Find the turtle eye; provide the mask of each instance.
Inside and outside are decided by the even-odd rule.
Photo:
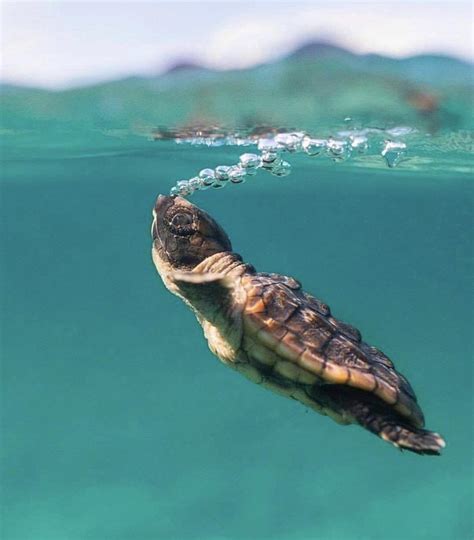
[[[171,230],[176,234],[184,236],[192,234],[194,232],[193,223],[193,216],[186,212],[179,212],[174,214],[169,222]]]

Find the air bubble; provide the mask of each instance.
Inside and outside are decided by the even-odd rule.
[[[368,151],[369,145],[367,137],[360,135],[351,135],[349,138],[351,143],[351,147],[359,153],[365,153]]]
[[[187,180],[181,180],[177,182],[176,187],[180,196],[184,197],[188,195],[192,194],[193,190],[191,189]]]
[[[239,159],[240,165],[242,168],[249,169],[255,168],[260,166],[261,162],[261,158],[257,154],[247,153],[246,153],[241,155]]]
[[[189,181],[190,185],[200,186],[195,189],[202,189],[204,190],[209,188],[214,185],[215,179],[215,174],[213,169],[207,168],[199,171],[199,176],[194,178]]]
[[[229,171],[231,167],[222,165],[221,166],[217,166],[214,171],[216,180],[220,181],[221,182],[227,181],[229,178]]]
[[[270,170],[280,165],[282,160],[281,159],[278,153],[274,152],[263,152],[262,155],[261,167],[267,170]]]
[[[246,171],[238,165],[230,167],[229,174],[229,178],[231,182],[237,184],[242,183],[245,181]]]
[[[314,139],[306,136],[303,140],[302,145],[304,152],[308,155],[312,157],[319,155],[325,150],[327,143],[326,139]]]
[[[270,173],[275,176],[282,177],[288,176],[291,172],[291,164],[286,161],[282,161],[279,165],[270,170]]]
[[[351,147],[346,140],[338,140],[330,138],[327,142],[327,146],[328,154],[332,157],[334,161],[339,160],[343,161],[349,158],[351,153]]]
[[[279,146],[287,151],[292,152],[296,151],[301,150],[302,141],[306,135],[302,132],[295,132],[291,133],[281,133],[275,136],[274,140]]]
[[[407,153],[406,151],[407,147],[405,143],[386,140],[384,143],[384,147],[381,154],[385,159],[387,164],[390,168],[394,168],[402,161],[406,158]]]
[[[278,144],[275,140],[274,138],[263,138],[258,141],[257,148],[258,150],[263,151],[275,152],[276,151],[280,148]]]
[[[205,168],[200,171],[198,177],[204,180],[210,178],[214,178],[215,174],[214,170],[210,168]]]
[[[203,189],[207,189],[207,187],[210,187],[210,184],[206,185],[204,183],[204,179],[199,177],[193,177],[188,181],[188,185],[191,190],[193,191]]]
[[[398,126],[393,128],[385,130],[387,134],[394,137],[398,137],[410,135],[414,133],[416,133],[417,129],[406,126]]]

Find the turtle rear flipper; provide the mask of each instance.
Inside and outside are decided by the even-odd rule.
[[[358,390],[350,388],[342,388],[336,391],[336,387],[327,385],[324,389],[331,402],[344,414],[369,431],[402,450],[407,450],[419,454],[438,455],[445,446],[445,441],[439,434],[416,426],[412,424],[374,396],[370,395],[364,395]]]
[[[420,428],[416,428],[397,424],[389,421],[383,425],[382,429],[378,434],[385,440],[393,444],[400,449],[405,449],[418,454],[433,455],[440,455],[441,451],[445,446],[445,441],[439,434]]]
[[[421,454],[440,455],[441,451],[446,445],[442,437],[436,433],[407,424],[399,417],[389,411],[385,413],[377,413],[365,411],[362,406],[361,410],[358,414],[353,410],[350,411],[361,426],[402,450],[408,450],[417,454]]]
[[[441,450],[445,447],[445,442],[439,434],[420,428],[409,425],[405,423],[398,418],[388,412],[386,415],[380,414],[364,416],[357,418],[358,422],[368,430],[402,450],[408,450],[417,454],[440,455]]]

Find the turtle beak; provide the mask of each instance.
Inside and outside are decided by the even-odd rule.
[[[154,210],[154,211],[158,216],[164,213],[168,208],[174,204],[175,197],[168,196],[164,195],[159,195],[155,203]]]
[[[159,195],[157,199],[154,207],[152,212],[153,214],[153,220],[151,230],[151,235],[154,241],[155,240],[159,239],[158,230],[158,220],[163,219],[165,213],[168,208],[174,204],[174,198],[169,196]]]

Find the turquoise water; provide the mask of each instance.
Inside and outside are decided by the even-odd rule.
[[[87,144],[65,151],[43,144],[21,157],[11,150],[4,155],[2,190],[2,426],[2,537],[9,540],[202,539],[469,539],[472,535],[472,402],[471,219],[472,189],[468,175],[430,176],[396,169],[358,170],[347,163],[325,165],[296,156],[293,175],[284,179],[266,177],[238,186],[196,194],[192,199],[221,221],[239,252],[259,269],[295,275],[310,291],[327,301],[336,315],[360,327],[368,341],[383,348],[410,379],[426,412],[427,426],[445,435],[448,445],[442,458],[425,457],[399,452],[357,427],[342,427],[298,405],[259,388],[221,365],[209,352],[193,315],[165,290],[150,260],[150,212],[157,192],[167,192],[176,178],[190,176],[203,167],[234,161],[239,151],[232,148],[187,148],[167,142],[122,141],[115,147],[109,144],[89,156]]]
[[[340,57],[337,64],[324,55],[319,63],[292,59],[240,73],[178,74],[157,80],[130,80],[56,93],[2,86],[1,245],[1,529],[1,540],[467,540],[473,538],[472,307],[472,121],[470,65],[435,57],[402,62],[374,57]],[[151,209],[158,193],[167,193],[177,180],[192,177],[205,167],[236,163],[244,148],[177,145],[171,140],[153,141],[152,132],[159,123],[187,129],[197,121],[250,126],[256,123],[310,130],[316,136],[347,128],[346,116],[353,117],[350,126],[414,127],[406,140],[409,158],[390,170],[378,151],[340,162],[291,154],[292,174],[284,179],[261,174],[242,185],[196,193],[191,199],[222,223],[238,253],[260,270],[291,275],[331,306],[334,315],[359,327],[367,341],[385,351],[413,384],[429,427],[446,437],[447,446],[441,458],[402,453],[356,426],[342,427],[292,401],[265,391],[224,367],[210,352],[192,313],[165,289],[151,261]]]

